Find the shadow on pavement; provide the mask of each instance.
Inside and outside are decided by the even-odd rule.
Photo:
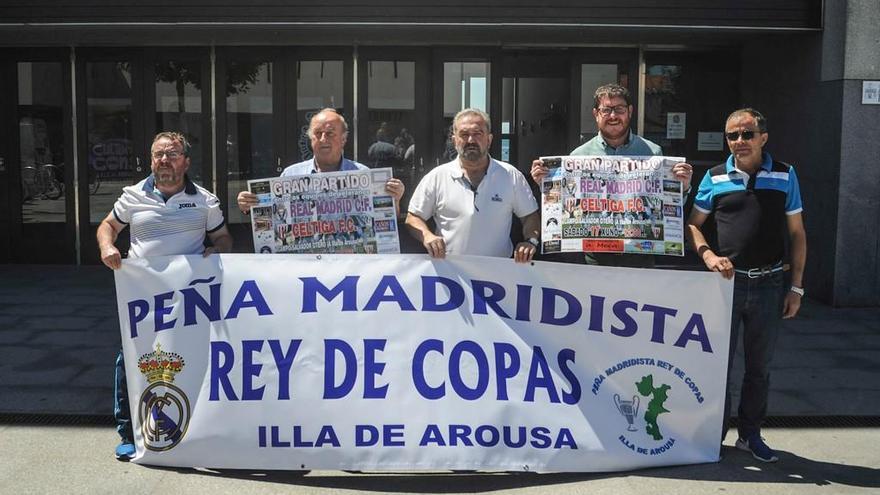
[[[832,484],[871,488],[880,488],[880,469],[811,460],[786,451],[777,451],[780,458],[779,463],[767,464],[755,461],[750,454],[725,446],[722,452],[723,459],[720,463],[660,468],[614,473],[560,473],[542,474],[523,472],[477,472],[471,471],[418,473],[406,472],[373,472],[347,471],[344,475],[310,476],[306,471],[238,470],[189,469],[143,466],[148,469],[169,470],[182,474],[248,480],[258,482],[307,487],[382,492],[415,492],[428,493],[487,492],[510,489],[573,483],[586,481],[635,476],[645,478],[656,478],[735,483],[749,483],[801,485],[805,484],[822,486]]]

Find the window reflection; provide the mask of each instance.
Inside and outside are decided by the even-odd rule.
[[[366,133],[370,137],[365,160],[362,156],[360,161],[372,168],[392,167],[394,176],[402,180],[406,186],[406,195],[403,199],[400,211],[405,211],[409,196],[415,186],[416,144],[415,125],[418,117],[415,111],[415,61],[369,61],[368,66],[367,97],[368,105]]]
[[[457,112],[466,108],[475,108],[488,113],[489,109],[489,70],[490,64],[486,62],[444,62],[444,76],[443,123],[442,127],[445,137],[444,147],[440,154],[442,163],[451,160],[457,155],[450,137],[453,118]]]
[[[603,85],[617,82],[625,86],[625,82],[618,80],[618,68],[616,64],[581,64],[581,92],[580,143],[584,143],[597,135],[598,129],[592,110],[594,103],[594,95],[597,88]]]
[[[107,215],[122,188],[133,183],[135,162],[132,152],[132,123],[131,72],[129,62],[110,62],[90,62],[86,64],[86,94],[88,171],[90,220],[92,224],[97,224]],[[148,167],[148,162],[141,165]]]
[[[22,223],[64,223],[66,211],[64,198],[65,188],[64,177],[65,173],[63,127],[62,67],[60,63],[48,62],[44,63],[20,62],[17,67],[18,83],[19,145],[21,164]]]
[[[334,108],[345,116],[344,85],[344,66],[341,60],[323,60],[321,61],[298,61],[296,67],[297,87],[297,121],[300,125],[297,141],[297,147],[300,161],[310,159],[313,155],[308,134],[309,121],[315,113],[324,108]]]
[[[248,62],[232,61],[227,65],[226,92],[226,121],[227,127],[226,146],[228,165],[228,191],[227,204],[235,205],[238,192],[247,189],[247,180],[279,175],[276,169],[278,165],[274,162],[273,129],[272,76],[273,64],[269,62]],[[233,223],[248,223],[250,219],[240,213],[237,208],[230,207],[228,222]]]
[[[155,65],[156,121],[156,131],[174,131],[183,133],[191,144],[190,155],[191,162],[188,173],[189,177],[198,183],[202,183],[203,173],[203,134],[201,117],[202,107],[201,63],[197,62],[165,61]]]

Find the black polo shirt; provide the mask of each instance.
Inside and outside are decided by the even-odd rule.
[[[783,259],[787,226],[787,216],[802,212],[802,204],[798,181],[793,166],[773,161],[769,153],[764,152],[762,166],[752,175],[735,168],[733,154],[727,161],[712,168],[704,176],[695,199],[694,208],[706,214],[713,214],[717,237],[711,247],[716,254],[730,258],[738,269],[747,269],[771,265]]]

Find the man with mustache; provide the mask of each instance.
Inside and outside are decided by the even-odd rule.
[[[444,258],[447,254],[510,257],[512,251],[516,262],[525,263],[532,259],[539,244],[540,218],[536,201],[524,176],[514,166],[492,159],[488,153],[492,140],[489,117],[485,112],[474,109],[464,109],[453,118],[452,137],[458,158],[432,169],[418,184],[410,201],[406,224],[414,238],[421,242],[432,258]],[[510,239],[512,215],[516,215],[522,222],[525,241],[518,243],[515,250]],[[434,219],[436,231],[432,232],[427,223],[430,218]]]
[[[596,89],[594,96],[593,115],[596,120],[599,131],[595,137],[570,152],[570,156],[606,156],[610,155],[629,156],[658,156],[664,154],[658,145],[631,132],[630,126],[633,108],[629,91],[624,87],[617,84],[606,84]],[[643,267],[653,267],[655,259],[652,255],[605,253],[586,253],[585,258],[586,263],[610,266]],[[672,170],[676,179],[680,181],[686,196],[690,188],[692,165],[685,163],[677,163]],[[539,158],[533,161],[531,171],[532,178],[538,185],[550,171]]]
[[[769,368],[782,319],[792,318],[798,313],[803,295],[803,275],[807,249],[799,184],[793,166],[776,161],[763,149],[768,140],[767,121],[761,113],[751,107],[733,111],[726,121],[725,135],[731,154],[725,162],[709,169],[700,184],[686,230],[693,247],[709,270],[718,272],[727,279],[734,278],[734,293],[728,367],[728,376],[737,345],[739,329],[742,322],[745,369],[740,395],[737,448],[750,452],[759,461],[774,462],[779,458],[760,436],[760,428],[766,416],[769,386]],[[786,233],[790,242],[790,285],[785,284],[783,259],[785,255]],[[701,230],[709,217],[716,233],[710,246]],[[731,403],[727,385],[722,441],[726,435]]]
[[[364,170],[369,168],[360,163],[344,158],[343,153],[348,135],[348,125],[342,115],[332,108],[326,108],[315,114],[311,119],[308,133],[314,157],[310,159],[286,167],[281,174],[282,177],[327,172],[349,171]],[[403,182],[395,178],[391,178],[386,182],[385,191],[395,199],[395,205],[399,213],[399,204],[405,189]],[[251,207],[258,204],[257,196],[249,191],[241,191],[237,197],[237,204],[242,213],[249,214]]]
[[[210,192],[192,182],[186,175],[190,162],[188,141],[184,135],[176,132],[161,132],[155,136],[151,149],[151,175],[134,186],[126,187],[111,211],[97,228],[97,239],[102,263],[114,270],[122,268],[122,256],[114,244],[118,236],[126,227],[130,226],[131,244],[129,256],[135,258],[166,255],[228,253],[232,248],[233,240],[226,226],[218,198]],[[114,402],[114,413],[121,442],[115,452],[117,460],[128,461],[134,457],[135,449],[129,407],[123,355],[121,349],[117,357]],[[207,235],[213,246],[205,248],[204,243]]]

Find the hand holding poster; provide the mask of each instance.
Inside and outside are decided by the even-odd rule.
[[[544,253],[565,252],[596,252],[684,255],[682,183],[675,178],[672,169],[675,164],[683,162],[685,158],[657,156],[557,156],[540,158],[551,171],[542,182],[542,236]]]
[[[249,190],[257,195],[259,204],[251,209],[251,216],[255,253],[346,253],[387,254],[400,252],[396,211],[393,198],[385,191],[385,183],[393,176],[390,168],[289,176],[248,181]]]

